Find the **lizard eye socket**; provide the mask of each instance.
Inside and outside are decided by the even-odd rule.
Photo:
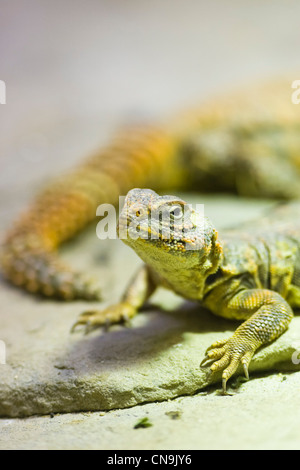
[[[183,210],[181,206],[179,205],[175,206],[172,206],[169,212],[171,218],[176,219],[174,220],[181,219],[183,215]]]

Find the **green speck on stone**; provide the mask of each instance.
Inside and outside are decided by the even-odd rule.
[[[283,373],[278,373],[278,376],[282,382],[286,380],[287,380],[287,376],[282,374]]]
[[[141,419],[135,424],[134,429],[145,428],[153,426],[151,425],[153,424],[149,421],[148,417],[145,417]]]

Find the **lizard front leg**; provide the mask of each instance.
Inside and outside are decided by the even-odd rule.
[[[79,325],[85,325],[86,332],[89,332],[92,328],[100,326],[107,326],[111,324],[119,323],[128,321],[136,315],[140,309],[153,293],[156,288],[156,284],[152,278],[150,271],[146,264],[140,269],[136,274],[128,286],[120,302],[110,306],[102,310],[97,310],[87,311],[81,314],[76,322],[72,327],[71,332]]]
[[[213,311],[218,314],[227,318],[238,319],[246,319],[246,321],[239,326],[231,338],[219,341],[211,345],[206,352],[206,356],[200,365],[204,367],[213,361],[213,363],[210,367],[212,372],[222,371],[222,382],[224,394],[226,391],[226,385],[227,381],[233,374],[241,363],[247,379],[248,377],[248,366],[256,350],[261,346],[272,341],[281,335],[287,328],[293,316],[292,309],[282,296],[274,291],[263,289],[245,289],[235,294],[229,299],[215,299]]]

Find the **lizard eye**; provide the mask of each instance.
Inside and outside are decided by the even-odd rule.
[[[138,209],[137,209],[135,213],[136,217],[140,217],[140,216],[144,215],[144,211],[145,213],[144,209],[140,208]]]
[[[170,213],[171,218],[176,219],[181,219],[183,215],[183,210],[181,206],[177,205],[178,206],[172,206],[169,213]]]

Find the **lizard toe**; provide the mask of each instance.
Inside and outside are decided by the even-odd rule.
[[[229,365],[230,361],[230,355],[228,352],[224,352],[226,353],[218,360],[213,363],[210,367],[210,369],[213,373],[221,371]]]
[[[207,350],[204,358],[200,364],[200,367],[206,367],[210,364],[216,360],[221,358],[224,354],[225,353],[225,349],[223,348],[217,348],[215,349]]]
[[[225,340],[219,340],[215,342],[210,346],[207,348],[206,353],[207,355],[207,352],[212,350],[214,349],[221,348],[227,343],[228,339],[223,339]]]

